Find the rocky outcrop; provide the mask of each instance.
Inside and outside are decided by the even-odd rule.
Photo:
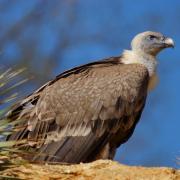
[[[99,160],[94,162],[85,164],[73,165],[53,165],[43,164],[45,165],[29,164],[20,165],[17,167],[12,167],[0,172],[0,176],[6,176],[6,178],[10,177],[14,177],[29,180],[27,179],[41,180],[39,179],[48,180],[55,180],[59,179],[66,180],[109,180],[164,180],[180,180],[180,170],[169,168],[159,167],[161,168],[153,168],[155,167],[150,168],[134,166],[129,166],[120,164],[116,162],[108,160]]]

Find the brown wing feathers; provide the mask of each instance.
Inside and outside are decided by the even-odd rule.
[[[131,135],[131,128],[134,128],[137,120],[134,117],[134,113],[140,113],[144,104],[147,91],[147,83],[143,83],[148,81],[148,72],[142,65],[124,65],[120,63],[120,58],[112,58],[108,60],[92,63],[65,72],[58,76],[55,80],[51,81],[21,102],[14,108],[8,118],[19,117],[27,119],[23,130],[12,135],[9,139],[17,139],[29,138],[29,148],[31,148],[39,154],[34,157],[34,160],[72,162],[76,163],[83,161],[85,162],[94,159],[98,153],[107,143],[119,145]],[[120,139],[116,138],[116,133],[121,134],[120,129],[124,129],[123,128],[128,130],[123,130],[124,138]],[[114,143],[109,141],[113,139]],[[134,112],[135,108],[138,112]],[[135,116],[139,119],[138,115]]]

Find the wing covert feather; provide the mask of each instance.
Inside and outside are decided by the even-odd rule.
[[[33,118],[29,120],[30,124],[36,127],[38,123],[41,123],[41,121],[52,121],[57,124],[60,128],[59,129],[57,140],[65,136],[85,136],[90,133],[95,121],[98,119],[102,122],[101,129],[98,129],[98,131],[103,131],[103,128],[107,129],[108,124],[103,121],[109,121],[112,119],[119,119],[123,116],[131,114],[135,106],[134,102],[136,102],[139,97],[139,92],[141,88],[143,79],[139,74],[140,69],[138,69],[133,73],[131,68],[136,68],[139,66],[135,67],[120,65],[122,66],[111,66],[103,68],[95,69],[90,70],[87,74],[84,70],[84,72],[79,74],[71,75],[70,77],[61,79],[52,85],[48,87],[43,91],[39,100],[36,105],[35,110],[35,116],[38,116],[38,120]],[[53,131],[51,131],[49,136],[49,140],[53,140]],[[121,107],[117,111],[116,107],[116,103],[119,103]],[[54,132],[57,134],[57,130],[55,128]],[[145,90],[144,95],[147,94]],[[79,126],[79,130],[77,130]]]
[[[49,152],[50,146],[55,148],[50,152],[53,154],[59,154],[59,149],[63,149],[61,146],[65,140],[64,139],[72,137],[72,139],[82,138],[82,142],[79,142],[79,148],[83,148],[87,147],[85,142],[86,138],[91,137],[91,142],[88,146],[88,151],[93,150],[92,146],[96,147],[94,143],[98,144],[101,138],[101,143],[107,141],[108,134],[114,134],[117,132],[123,121],[124,117],[128,117],[133,115],[134,111],[141,111],[144,105],[147,92],[147,86],[149,77],[147,70],[144,66],[135,64],[131,65],[116,64],[94,65],[93,63],[93,67],[82,70],[78,73],[73,73],[68,76],[64,75],[53,83],[50,83],[46,86],[35,92],[36,96],[33,94],[29,96],[31,107],[29,113],[28,113],[26,108],[22,107],[19,117],[27,118],[27,124],[26,131],[31,145],[34,145],[39,148],[42,147],[41,152]],[[38,98],[35,104],[31,104],[31,97],[37,96],[38,93]],[[66,146],[71,141],[77,143],[75,140],[68,140]],[[71,147],[69,151],[73,151]],[[133,123],[129,126],[133,126]]]

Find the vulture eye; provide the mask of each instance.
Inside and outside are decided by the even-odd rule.
[[[149,40],[153,40],[157,38],[157,37],[153,35],[149,35],[148,38]]]

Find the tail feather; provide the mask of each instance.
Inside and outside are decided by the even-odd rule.
[[[92,133],[87,136],[83,137],[84,136],[78,137],[66,137],[61,140],[57,142],[52,142],[48,144],[43,145],[40,149],[38,153],[33,159],[33,161],[37,161],[39,162],[43,161],[50,162],[59,162],[74,163],[87,162],[89,158],[90,159],[94,159],[97,154],[97,153],[105,144],[105,136],[98,139],[97,138],[93,133]]]

